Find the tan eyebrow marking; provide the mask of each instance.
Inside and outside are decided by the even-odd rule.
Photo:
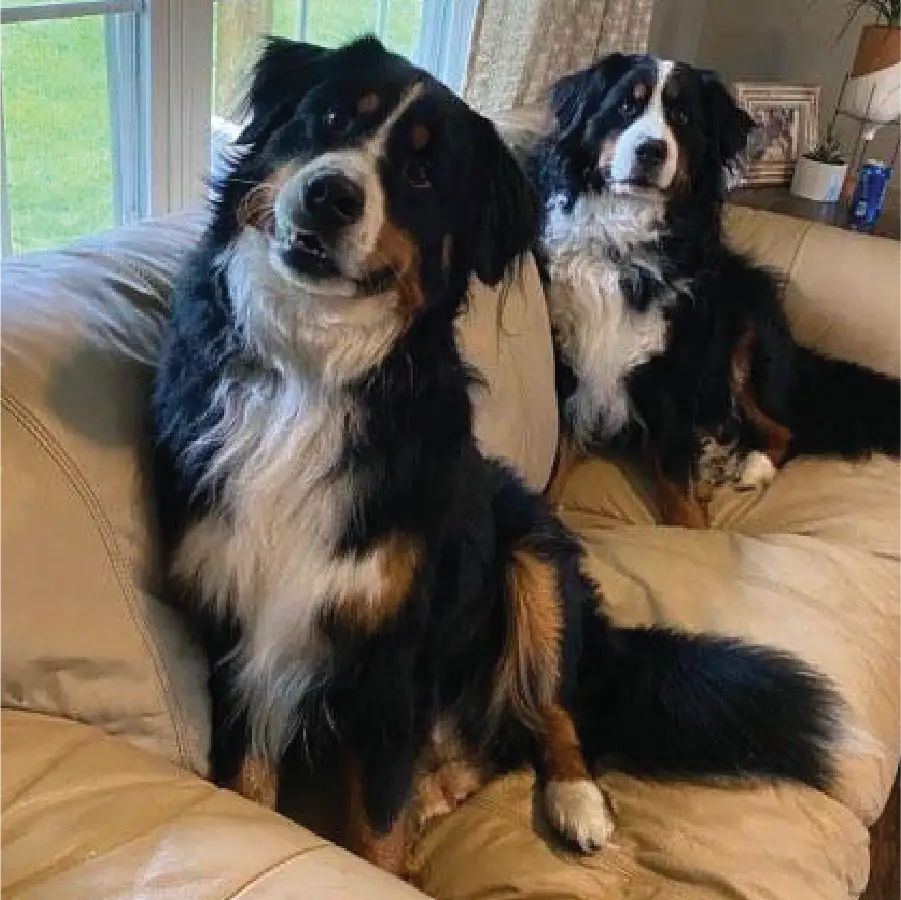
[[[637,82],[633,88],[633,99],[637,101],[642,101],[648,96],[648,88],[646,84],[642,82]]]
[[[379,107],[381,103],[381,99],[377,93],[371,92],[361,97],[357,104],[357,112],[361,114],[370,114],[376,111]]]
[[[411,134],[412,147],[416,150],[420,150],[425,147],[431,137],[429,129],[424,125],[418,124],[413,127]]]

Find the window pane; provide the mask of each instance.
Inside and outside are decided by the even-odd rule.
[[[215,3],[214,52],[214,114],[227,119],[231,116],[246,84],[247,74],[259,48],[259,38],[266,34],[297,38],[305,31],[305,40],[327,46],[336,46],[364,33],[378,32],[388,46],[408,56],[415,55],[419,39],[423,0],[219,0]]]
[[[308,0],[307,40],[327,46],[337,46],[361,34],[376,31],[376,8],[379,0]]]
[[[11,7],[27,6],[31,5],[49,3],[73,2],[71,0],[2,0],[2,7],[6,8]],[[98,2],[102,2],[102,0],[78,0],[78,2],[93,3]]]
[[[105,17],[90,17],[3,25],[2,83],[7,185],[13,252],[20,252],[54,246],[113,224],[112,160],[109,99],[105,47]]]
[[[389,0],[387,14],[387,27],[385,35],[386,43],[397,51],[409,57],[414,56],[418,48],[422,13],[422,0]]]

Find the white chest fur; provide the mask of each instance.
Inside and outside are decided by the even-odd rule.
[[[391,343],[391,325],[370,321],[336,323],[334,330],[297,312],[304,298],[272,295],[273,273],[264,265],[255,266],[246,244],[237,246],[227,264],[233,303],[244,330],[244,339],[268,364],[253,372],[222,378],[214,399],[219,423],[199,440],[191,452],[216,447],[206,477],[223,485],[222,503],[185,534],[174,562],[177,575],[196,584],[206,602],[241,622],[240,685],[248,710],[255,749],[277,758],[301,724],[296,720],[297,703],[327,670],[329,649],[317,625],[322,608],[350,597],[376,602],[383,588],[385,561],[381,550],[358,554],[339,552],[338,541],[353,510],[353,491],[347,475],[334,475],[347,437],[359,426],[358,412],[342,384],[378,362]],[[328,338],[332,331],[339,332],[333,349]]]
[[[653,239],[659,227],[660,207],[649,203],[635,204],[620,196],[581,196],[570,212],[558,204],[550,208],[543,240],[550,264],[549,308],[561,350],[576,376],[577,387],[566,411],[577,441],[584,442],[596,434],[608,439],[620,432],[632,417],[626,380],[630,372],[664,350],[666,343],[665,303],[654,303],[644,312],[631,309],[621,289],[622,260],[634,260],[641,244]],[[653,259],[641,259],[642,265],[653,272]]]

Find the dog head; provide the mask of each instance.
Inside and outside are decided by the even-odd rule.
[[[379,296],[411,317],[429,303],[462,298],[471,273],[490,285],[501,280],[511,263],[529,248],[537,225],[537,206],[529,185],[489,121],[478,115],[428,74],[388,51],[374,38],[363,38],[335,51],[282,39],[270,39],[255,69],[247,101],[247,122],[237,142],[235,159],[218,190],[216,221],[224,239],[252,231],[255,247],[265,247],[265,264],[282,292],[295,288],[298,303],[351,307],[355,301]]]
[[[725,172],[730,172],[738,163],[755,122],[737,105],[713,72],[696,70],[689,65],[647,56],[611,54],[589,68],[563,78],[552,87],[550,101],[557,125],[553,136],[558,152],[569,157],[571,171],[582,182],[574,188],[637,195],[692,196],[721,196]]]

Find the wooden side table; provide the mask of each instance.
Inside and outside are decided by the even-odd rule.
[[[793,196],[789,193],[788,186],[782,187],[746,187],[736,188],[727,194],[727,201],[736,205],[767,210],[842,228],[847,228],[848,201],[840,200],[834,203],[822,203]],[[898,191],[890,190],[882,213],[871,234],[901,240],[901,213]]]

